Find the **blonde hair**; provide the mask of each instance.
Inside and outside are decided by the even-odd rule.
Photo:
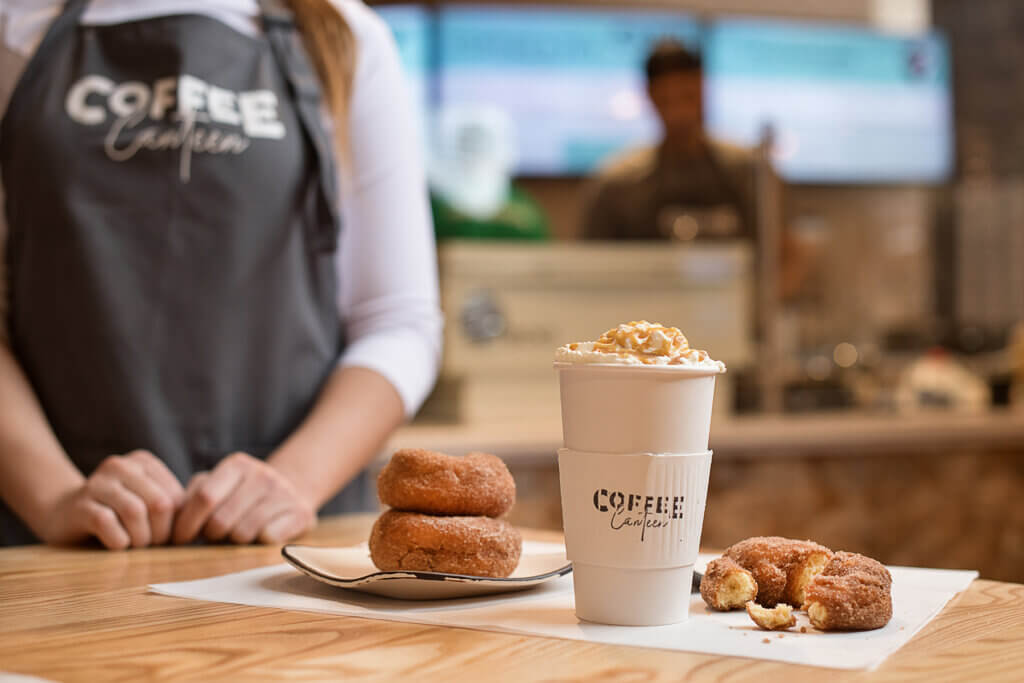
[[[332,0],[288,0],[308,52],[321,82],[324,100],[334,122],[334,137],[337,156],[340,164],[347,164],[349,157],[349,141],[348,116],[356,63],[356,39],[350,26]]]

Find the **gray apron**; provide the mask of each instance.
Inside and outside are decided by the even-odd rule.
[[[278,3],[262,1],[264,34],[248,37],[213,19],[198,15],[172,15],[113,25],[81,26],[86,0],[71,0],[50,28],[15,88],[0,130],[0,165],[5,183],[11,344],[63,448],[84,474],[89,475],[106,456],[144,448],[160,457],[183,483],[236,450],[264,459],[301,423],[336,364],[345,341],[336,303],[337,186],[329,136],[322,127],[319,85],[289,13]],[[364,474],[322,509],[325,513],[365,509],[372,499]],[[0,545],[29,542],[34,538],[6,507],[0,507]]]

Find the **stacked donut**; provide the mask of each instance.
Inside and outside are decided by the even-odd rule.
[[[788,629],[796,624],[793,608],[805,610],[812,626],[821,630],[866,630],[882,628],[892,617],[891,576],[886,568],[874,559],[854,553],[832,551],[816,543],[776,537],[753,537],[729,547],[722,556],[710,562],[701,582],[701,594],[706,604],[713,609],[723,611],[745,607],[752,620],[763,629],[774,630]]]
[[[395,453],[378,477],[378,494],[382,503],[391,507],[374,523],[369,542],[371,558],[375,566],[384,571],[399,570],[441,572],[474,576],[507,577],[515,570],[520,558],[522,542],[519,532],[503,518],[513,506],[515,499],[515,483],[505,464],[497,456],[474,452],[460,458],[421,449],[403,449]]]

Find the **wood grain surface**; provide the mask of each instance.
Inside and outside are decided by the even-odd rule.
[[[875,673],[853,673],[734,658],[683,653],[193,601],[147,593],[146,584],[202,578],[281,562],[278,548],[225,546],[148,549],[118,553],[92,549],[59,549],[35,546],[0,550],[0,671],[32,675],[59,681],[216,680],[319,680],[568,681],[791,681],[1020,680],[1024,669],[1024,585],[979,581],[953,601],[933,622]],[[344,546],[365,539],[373,517],[342,517],[322,523],[307,542]],[[552,541],[560,537],[552,532],[526,532],[525,537]]]

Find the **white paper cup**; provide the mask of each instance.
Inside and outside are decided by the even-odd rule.
[[[573,565],[576,616],[581,619],[599,623],[623,625],[657,625],[678,623],[687,619],[693,566],[698,554],[712,455],[710,451],[688,454],[623,454],[591,453],[562,448],[558,456],[566,552]]]
[[[560,387],[564,446],[574,450],[603,453],[699,453],[707,450],[715,382],[718,371],[680,366],[636,366],[562,363],[556,361]]]

